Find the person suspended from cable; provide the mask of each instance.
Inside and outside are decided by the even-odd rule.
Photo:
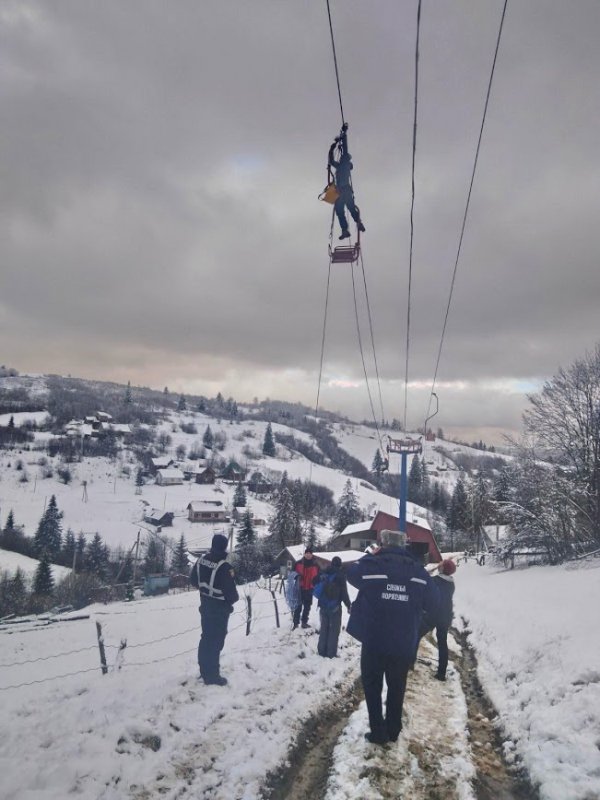
[[[348,151],[347,137],[348,123],[344,123],[339,136],[336,137],[329,150],[328,159],[328,167],[335,169],[335,186],[338,196],[334,204],[334,209],[340,223],[341,231],[340,240],[351,237],[345,212],[346,207],[352,218],[356,223],[359,231],[364,233],[365,227],[361,220],[360,212],[355,203],[353,190],[351,182],[351,173],[353,166],[350,153]],[[334,156],[337,148],[339,161]]]

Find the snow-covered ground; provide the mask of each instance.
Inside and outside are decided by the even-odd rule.
[[[600,604],[600,563],[585,564],[578,567],[534,567],[510,571],[478,566],[472,562],[460,566],[456,578],[455,608],[457,615],[465,618],[471,641],[477,652],[480,678],[497,709],[506,736],[505,749],[509,759],[518,759],[525,765],[533,781],[540,784],[544,800],[588,800],[600,797],[600,643],[596,618]]]
[[[227,688],[206,687],[197,681],[196,650],[198,635],[197,594],[192,592],[86,609],[91,619],[32,627],[32,623],[1,628],[0,691],[3,713],[0,731],[0,782],[5,800],[53,800],[71,795],[91,800],[161,796],[176,799],[183,791],[206,800],[258,800],[263,777],[283,761],[304,720],[331,700],[333,692],[346,692],[358,674],[359,647],[342,632],[338,659],[326,660],[317,656],[314,631],[292,631],[282,596],[277,594],[283,627],[276,628],[272,596],[266,589],[249,588],[255,615],[250,636],[246,636],[245,601],[238,602],[222,658],[223,671],[231,681]],[[598,748],[600,724],[600,645],[591,620],[600,600],[600,567],[586,569],[538,568],[508,572],[461,563],[457,575],[456,605],[459,617],[465,617],[480,661],[480,676],[498,710],[508,757],[526,765],[544,800],[589,800],[600,797]],[[474,773],[465,726],[466,708],[456,673],[441,687],[431,679],[433,667],[410,677],[403,735],[381,755],[361,740],[367,724],[364,704],[352,715],[336,747],[326,800],[423,796],[429,781],[447,781],[458,798],[472,798],[470,780]],[[102,623],[109,664],[109,675],[100,674],[95,621]],[[118,669],[118,644],[127,638],[122,669]],[[422,766],[433,758],[437,766],[430,776]],[[375,790],[384,774],[388,792]]]
[[[35,559],[13,552],[5,550],[0,548],[0,572],[7,572],[13,575],[19,568],[29,580],[33,578],[38,567],[39,561]],[[51,569],[55,583],[70,574],[72,569],[57,565],[52,564]]]

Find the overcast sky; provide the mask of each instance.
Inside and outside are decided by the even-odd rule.
[[[326,291],[330,208],[316,199],[324,184],[327,148],[341,125],[325,0],[60,0],[3,0],[0,6],[0,361],[23,371],[62,373],[211,395],[219,391],[240,400],[269,397],[315,404]],[[513,0],[509,3],[438,378],[440,413],[434,422],[449,430],[497,439],[499,431],[518,429],[526,394],[600,340],[600,177],[599,146],[600,4],[595,0]],[[331,0],[344,107],[349,124],[354,186],[366,226],[363,253],[385,416],[403,418],[416,0]],[[423,0],[421,31],[408,423],[416,426],[425,417],[503,2],[499,0]],[[332,274],[320,404],[359,419],[371,417],[357,337],[350,267],[337,264]],[[375,375],[361,269],[354,272],[368,376]],[[379,417],[379,390],[370,384]]]

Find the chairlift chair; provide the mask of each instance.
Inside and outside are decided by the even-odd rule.
[[[358,261],[360,254],[360,231],[357,227],[357,238],[355,243],[351,245],[339,245],[332,249],[331,245],[329,245],[329,254],[331,263],[347,263],[351,264]]]

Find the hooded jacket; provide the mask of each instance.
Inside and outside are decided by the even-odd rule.
[[[314,558],[310,559],[303,558],[302,560],[296,563],[294,568],[300,575],[300,588],[304,591],[312,591],[318,579],[320,569]]]
[[[209,552],[199,558],[192,569],[190,576],[190,584],[199,590],[202,602],[213,602],[224,603],[232,608],[234,603],[238,601],[239,597],[233,575],[233,569],[226,559],[227,554],[226,549],[220,547],[215,548],[216,535],[213,540],[213,546]]]
[[[439,598],[439,609],[435,627],[441,627],[449,630],[451,625],[453,616],[453,597],[455,586],[452,576],[438,574],[433,579],[435,585],[438,590]]]
[[[348,633],[368,647],[385,655],[403,658],[409,663],[413,661],[418,643],[419,625],[423,608],[435,617],[437,613],[437,588],[426,571],[403,547],[385,547],[375,554],[365,556],[347,569],[348,581],[360,591],[353,605],[347,629]]]

